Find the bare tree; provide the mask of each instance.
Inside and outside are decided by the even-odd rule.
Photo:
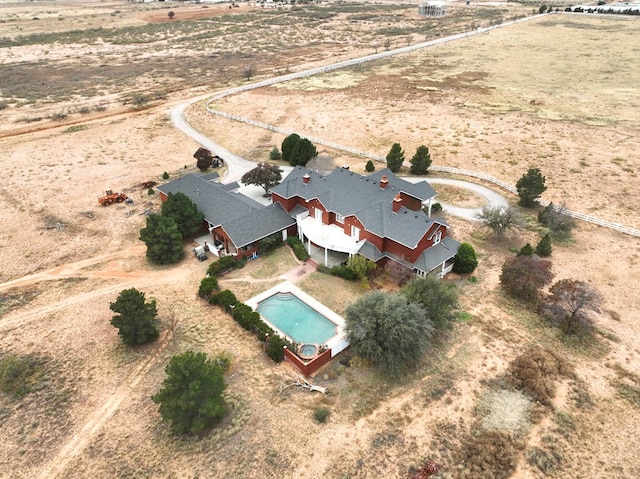
[[[335,165],[333,160],[334,159],[327,155],[319,155],[314,157],[307,163],[306,167],[322,175],[325,175],[329,173],[334,169]]]
[[[252,76],[254,76],[256,68],[255,69],[255,65],[251,64],[247,66],[246,66],[244,70],[244,75],[247,80],[247,81],[251,79]]]
[[[590,332],[593,327],[589,312],[598,312],[603,299],[598,291],[588,283],[578,280],[564,279],[555,283],[550,289],[550,293],[540,305],[540,311],[548,318],[557,323],[565,334],[585,334]]]
[[[552,236],[559,239],[564,239],[570,237],[572,229],[575,227],[575,221],[571,216],[567,215],[567,209],[564,202],[557,205],[550,203],[538,213],[538,221],[549,229]]]
[[[520,219],[517,210],[510,206],[505,208],[500,207],[494,208],[487,206],[485,206],[477,217],[483,224],[485,226],[492,230],[497,236],[502,236],[508,230],[520,224]]]
[[[168,17],[169,19],[173,19],[175,16],[175,12],[173,11],[169,11],[168,13]]]

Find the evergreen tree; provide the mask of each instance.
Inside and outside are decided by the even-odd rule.
[[[430,155],[429,150],[426,146],[422,145],[417,148],[415,155],[410,161],[411,165],[410,172],[414,175],[428,175],[428,169],[431,165],[432,161]]]
[[[454,258],[454,262],[453,271],[460,274],[465,274],[473,272],[476,269],[478,262],[477,256],[473,246],[468,243],[462,243],[459,248],[457,253]]]
[[[286,162],[291,164],[291,159],[294,149],[301,139],[299,135],[294,133],[284,139],[281,145],[281,151],[282,159]]]
[[[300,140],[294,147],[290,157],[289,162],[292,166],[298,166],[296,165],[304,166],[313,158],[317,155],[317,149],[309,140],[305,138],[301,138]]]
[[[282,155],[280,151],[277,147],[274,146],[270,152],[269,155],[270,160],[275,161],[281,160],[282,159]]]
[[[522,247],[516,256],[531,256],[536,252],[530,243],[526,243],[526,245]]]
[[[173,356],[165,370],[167,376],[164,381],[161,390],[152,397],[153,401],[160,405],[159,410],[162,419],[171,423],[171,430],[176,434],[193,433],[198,433],[216,424],[225,414],[227,409],[222,395],[226,387],[223,367],[220,361],[215,361],[207,358],[206,354],[189,351]]]
[[[157,309],[155,300],[148,302],[145,301],[145,294],[133,288],[121,291],[115,302],[110,303],[110,309],[119,314],[112,317],[111,324],[119,330],[119,334],[125,344],[130,345],[142,344],[154,341],[159,335],[158,331],[156,327],[157,321]]]
[[[544,257],[549,257],[552,253],[552,244],[551,239],[548,233],[544,235],[536,246],[535,251],[539,256]]]
[[[405,159],[404,151],[402,149],[399,143],[394,143],[386,157],[387,166],[393,173],[397,173],[402,166]]]
[[[172,218],[175,222],[180,233],[184,237],[194,234],[203,229],[204,215],[199,210],[197,206],[191,199],[181,192],[169,193],[167,200],[163,203],[161,208],[162,216]]]
[[[147,217],[146,227],[140,230],[140,239],[146,244],[147,248],[146,257],[155,264],[171,264],[181,260],[184,256],[184,252],[182,242],[182,236],[178,230],[176,222],[172,218],[161,216],[156,214],[152,214]]]
[[[531,208],[537,204],[537,200],[543,192],[547,190],[545,183],[546,179],[538,168],[530,168],[528,172],[521,177],[516,184],[516,188],[520,199],[519,204],[524,207]]]
[[[371,173],[375,171],[375,167],[372,161],[370,160],[368,160],[365,166],[365,170],[366,172]]]

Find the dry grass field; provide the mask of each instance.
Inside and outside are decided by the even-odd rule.
[[[51,2],[14,3],[0,2],[0,232],[0,358],[27,357],[38,367],[32,391],[21,398],[0,395],[0,478],[204,477],[209,478],[402,478],[429,458],[442,465],[441,478],[507,477],[508,464],[515,464],[514,478],[640,477],[640,460],[635,453],[640,420],[640,299],[636,293],[640,259],[639,239],[579,223],[571,241],[555,244],[552,259],[555,277],[590,281],[605,297],[593,341],[567,340],[536,315],[501,294],[498,278],[502,262],[528,241],[536,243],[542,231],[529,211],[525,226],[499,241],[475,224],[448,217],[457,239],[472,243],[481,256],[475,279],[448,277],[459,289],[464,312],[454,330],[436,341],[423,364],[401,381],[382,377],[357,358],[334,362],[313,380],[330,389],[327,397],[290,389],[279,395],[287,367],[270,362],[256,341],[225,315],[195,298],[207,265],[188,257],[177,266],[159,267],[147,263],[138,235],[147,210],[158,211],[158,199],[135,185],[194,170],[197,145],[172,127],[167,112],[181,100],[246,82],[248,66],[254,80],[417,42],[531,13],[534,7],[515,4],[454,5],[444,19],[418,19],[413,5],[349,3],[279,9],[261,8],[248,1],[232,11],[224,5]],[[216,104],[216,108],[381,155],[399,141],[410,158],[418,145],[428,145],[435,163],[482,171],[514,184],[529,167],[539,167],[547,177],[546,199],[566,203],[569,208],[640,228],[638,181],[640,124],[637,89],[640,74],[637,18],[553,15],[407,55],[230,97]],[[160,386],[170,356],[189,349],[214,354],[224,351],[234,357],[227,388],[230,414],[218,428],[200,437],[171,437],[150,397]],[[157,343],[136,349],[124,348],[110,323],[109,303],[130,286],[157,300],[163,331]],[[208,115],[198,103],[186,113],[189,121],[228,149],[255,160],[263,160],[283,136]],[[224,279],[241,300],[272,286],[294,263],[284,248]],[[545,372],[540,380],[552,399],[535,401],[510,389],[510,363],[530,347],[536,348]],[[298,285],[338,312],[364,291],[358,286],[314,273]],[[107,188],[128,192],[135,205],[100,208],[95,200]],[[475,198],[449,187],[442,192],[448,201],[475,206]],[[323,152],[361,172],[365,162],[330,150]],[[320,406],[331,410],[327,424],[314,423],[313,412]],[[489,464],[495,475],[477,472],[481,464]]]

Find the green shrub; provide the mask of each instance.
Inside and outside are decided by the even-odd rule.
[[[442,212],[443,208],[441,204],[438,202],[434,203],[433,203],[431,207],[431,212],[432,214],[436,214]]]
[[[201,283],[198,292],[198,296],[206,299],[210,297],[213,292],[218,290],[219,288],[218,282],[215,276],[204,277]]]
[[[260,320],[259,314],[254,312],[251,307],[243,303],[237,303],[233,310],[232,317],[240,326],[249,331],[253,331],[257,315],[257,320]]]
[[[277,147],[273,147],[269,154],[269,156],[270,160],[275,161],[280,160],[282,159],[282,155],[280,151]]]
[[[284,361],[284,346],[288,346],[288,342],[277,334],[273,334],[268,337],[266,348],[266,353],[274,362],[278,363]]]
[[[165,171],[162,176],[163,179],[165,180],[169,179],[169,174]]]
[[[234,269],[243,267],[245,263],[237,260],[234,256],[228,255],[220,258],[214,262],[208,267],[207,272],[210,276],[220,276]]]
[[[209,304],[222,306],[224,310],[229,314],[238,302],[235,296],[231,291],[227,289],[220,292],[214,295],[209,298]]]
[[[358,280],[359,278],[358,274],[350,268],[346,266],[338,265],[331,268],[329,272],[331,275],[339,277],[347,280],[354,281]]]
[[[328,418],[330,414],[330,410],[326,407],[319,407],[314,410],[314,418],[315,422],[322,424],[322,423],[326,423]]]
[[[539,256],[544,257],[549,257],[552,253],[552,244],[551,239],[549,234],[545,234],[536,246],[535,251]]]
[[[309,258],[309,255],[302,242],[300,239],[294,236],[287,237],[287,242],[292,248],[295,254],[298,259],[303,261]]]
[[[375,167],[372,161],[370,160],[366,163],[365,167],[365,171],[369,173],[371,173],[375,171]]]
[[[38,360],[32,356],[19,356],[9,355],[4,357],[0,361],[0,391],[17,397],[21,397],[29,393],[37,383],[43,374]]]
[[[530,243],[526,243],[526,245],[521,248],[517,254],[517,256],[532,256],[535,252],[534,248],[532,247]]]
[[[259,245],[259,249],[261,253],[265,253],[273,250],[283,245],[282,237],[280,231],[260,240]]]
[[[153,188],[149,188],[147,192],[148,195],[151,196],[155,194],[155,192]]]
[[[457,253],[454,258],[453,271],[459,274],[467,274],[472,272],[476,269],[478,262],[477,256],[473,246],[468,243],[462,243],[459,248]]]

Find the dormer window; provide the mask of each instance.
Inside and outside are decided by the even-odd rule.
[[[441,231],[437,231],[434,237],[433,243],[434,245],[440,243],[442,238],[442,233]]]
[[[342,215],[336,213],[336,222],[344,224],[345,217]]]
[[[351,228],[351,237],[356,240],[359,240],[360,238],[360,228],[354,225],[352,225]]]
[[[317,208],[316,207],[314,211],[315,219],[317,220],[321,222],[322,222],[322,216],[323,212],[321,209]]]

